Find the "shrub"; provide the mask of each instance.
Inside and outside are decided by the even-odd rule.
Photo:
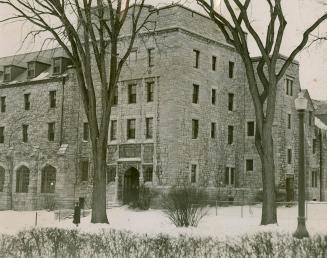
[[[164,195],[163,202],[164,210],[168,217],[174,224],[175,226],[180,227],[197,226],[200,220],[207,214],[208,210],[206,207],[207,195],[202,189],[191,186],[183,186],[179,187],[172,187],[168,194]]]
[[[320,235],[304,239],[295,239],[289,234],[284,234],[268,232],[263,232],[223,241],[209,237],[205,238],[191,237],[184,236],[174,237],[162,234],[154,236],[140,235],[125,231],[111,230],[97,234],[81,233],[75,230],[71,230],[51,228],[39,228],[23,231],[16,236],[0,235],[0,257],[28,257],[32,258],[37,257],[52,258],[63,257],[67,258],[86,257],[105,257],[114,258],[118,257],[127,258],[155,257],[166,258],[189,258],[193,257],[220,258],[269,257],[326,257],[327,253],[327,235]]]
[[[143,210],[148,210],[150,207],[151,201],[154,196],[155,196],[155,192],[151,189],[143,184],[139,188],[138,195],[136,199],[131,203],[130,207],[135,208],[137,208]]]

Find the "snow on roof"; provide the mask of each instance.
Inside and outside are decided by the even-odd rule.
[[[319,128],[325,130],[327,130],[327,125],[320,120],[319,118],[315,117],[315,125]]]

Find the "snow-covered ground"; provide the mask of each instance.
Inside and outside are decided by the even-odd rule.
[[[283,207],[278,207],[278,225],[260,226],[260,221],[261,207],[257,206],[243,206],[243,218],[242,215],[242,208],[239,206],[227,207],[210,208],[208,215],[200,222],[197,228],[176,228],[169,220],[161,210],[136,211],[124,206],[110,209],[107,212],[110,224],[90,224],[90,216],[82,218],[81,223],[77,229],[86,232],[98,232],[111,229],[128,230],[137,233],[145,233],[149,235],[162,233],[177,236],[181,234],[196,236],[209,236],[222,238],[227,237],[232,237],[237,235],[250,234],[260,231],[294,232],[297,225],[297,206],[289,208]],[[0,211],[0,233],[10,234],[14,234],[21,230],[34,227],[36,211],[25,211],[21,212],[15,211]],[[321,233],[327,234],[327,203],[321,204],[308,204],[308,208],[307,227],[310,234]],[[71,218],[65,219],[60,221],[56,220],[54,212],[38,211],[37,227],[56,227],[73,229],[77,227],[72,222]]]

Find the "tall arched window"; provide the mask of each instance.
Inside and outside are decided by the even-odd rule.
[[[48,165],[42,170],[41,187],[41,193],[54,193],[55,189],[56,179],[56,169],[53,167],[49,165]]]
[[[4,190],[5,173],[5,169],[2,167],[0,167],[0,192],[3,192]]]
[[[28,191],[29,181],[29,177],[30,171],[26,166],[22,166],[17,170],[16,175],[16,192],[21,193],[27,193]]]

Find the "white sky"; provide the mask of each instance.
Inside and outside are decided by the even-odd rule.
[[[300,42],[303,31],[314,22],[314,20],[327,11],[327,0],[283,0],[283,7],[287,22],[288,22],[284,39],[281,53],[287,55]],[[301,87],[309,90],[312,98],[316,99],[327,100],[327,41],[322,43],[314,45],[302,51],[300,55],[296,58],[300,63],[300,75]],[[20,49],[22,40],[31,26],[21,23],[15,23],[13,24],[0,24],[0,57],[4,56],[13,55]],[[267,5],[265,0],[252,0],[253,4],[250,8],[250,12],[254,26],[263,38],[266,27],[266,17]],[[41,38],[35,42],[26,42],[21,52],[31,51],[39,49],[43,38]],[[10,9],[0,5],[0,18],[8,17],[12,12]],[[181,0],[181,2],[194,9],[201,10],[201,7],[196,6],[195,0]],[[171,2],[168,0],[147,0],[156,5],[160,5]],[[327,33],[327,20],[319,28],[316,32],[323,33]],[[249,42],[253,55],[259,55],[254,46],[253,41],[249,37]]]

